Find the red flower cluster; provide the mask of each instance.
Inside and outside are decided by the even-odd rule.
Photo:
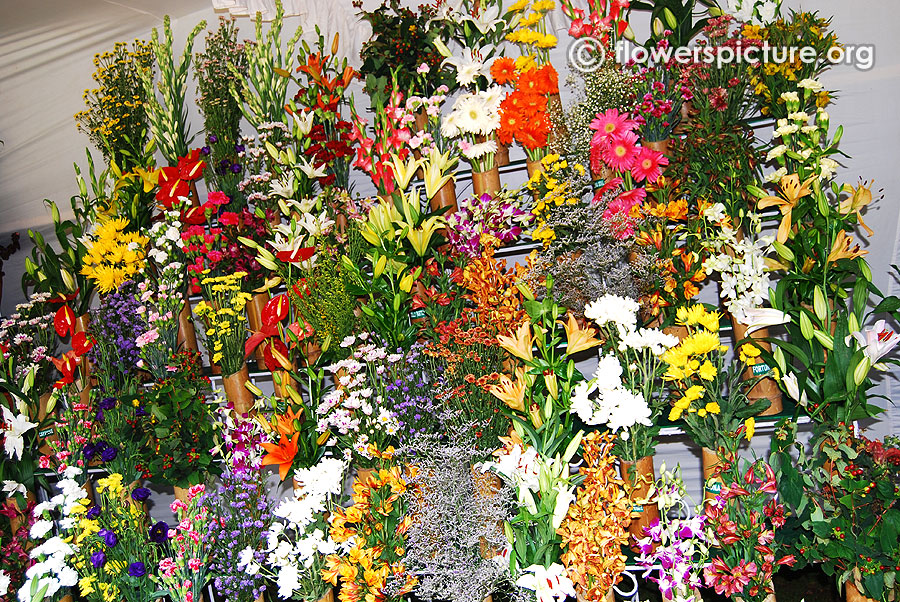
[[[200,149],[194,149],[185,157],[180,157],[177,166],[164,167],[159,170],[158,181],[159,190],[156,195],[156,200],[160,202],[166,210],[171,210],[180,197],[187,197],[191,194],[190,183],[202,177],[206,163],[200,159]]]
[[[392,194],[396,187],[393,169],[390,164],[392,152],[404,162],[409,154],[408,143],[412,136],[409,125],[414,119],[413,115],[407,111],[404,106],[402,93],[394,89],[388,105],[381,111],[376,111],[373,138],[366,135],[366,121],[354,112],[352,129],[349,140],[359,143],[353,165],[369,174],[380,195]]]

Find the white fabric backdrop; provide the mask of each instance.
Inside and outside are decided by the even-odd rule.
[[[26,253],[30,251],[25,230],[33,228],[47,234],[50,217],[42,199],[53,198],[66,212],[69,197],[76,191],[72,163],[85,164],[83,151],[89,140],[76,130],[72,116],[82,108],[82,91],[92,85],[92,56],[121,40],[149,38],[150,28],[161,26],[163,14],[172,15],[177,44],[181,44],[191,27],[204,18],[213,28],[218,16],[207,0],[119,0],[33,0],[29,2],[0,0],[0,138],[4,143],[0,147],[0,244],[6,244],[10,232],[21,231],[24,249],[6,263],[2,313],[8,314],[23,297],[18,287]],[[786,0],[784,8],[816,9],[823,16],[833,15],[833,27],[843,44],[872,44],[876,50],[874,68],[865,72],[846,65],[836,66],[823,77],[826,87],[839,90],[837,101],[829,110],[833,127],[842,123],[846,131],[840,147],[851,157],[843,161],[842,179],[853,184],[861,176],[884,190],[885,198],[869,208],[865,220],[876,232],[867,247],[877,285],[886,293],[900,293],[898,283],[888,271],[896,261],[900,239],[900,180],[896,152],[900,134],[900,122],[897,118],[897,100],[900,93],[900,42],[895,31],[895,0],[868,0],[864,2]],[[288,32],[301,23],[309,33],[317,22],[327,37],[340,30],[342,51],[354,57],[368,34],[368,25],[357,22],[351,1],[287,0],[288,13],[299,14],[285,20]],[[687,479],[700,468],[698,459],[693,468],[682,443],[661,445],[660,456],[683,460]],[[892,411],[871,426],[876,434],[900,433],[900,412]],[[254,10],[261,5],[272,5],[271,0],[212,0],[222,6],[245,4]],[[562,47],[556,51],[552,61],[562,73],[565,63],[566,32],[559,32]],[[252,37],[252,21],[245,17],[238,20],[242,37]],[[877,390],[890,398],[897,387],[891,376]],[[191,131],[198,132],[202,124],[195,108],[190,106]],[[637,24],[643,16],[637,13],[632,19],[639,34],[647,29]],[[366,7],[376,6],[376,0],[366,0]]]

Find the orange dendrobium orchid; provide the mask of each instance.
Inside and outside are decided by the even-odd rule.
[[[515,382],[507,375],[500,375],[499,384],[485,385],[484,389],[502,401],[510,408],[522,412],[526,411],[524,401],[527,385],[524,368],[520,367],[516,369],[516,378]]]
[[[280,440],[278,444],[268,443],[261,443],[262,447],[267,451],[267,455],[262,459],[262,465],[278,465],[280,478],[283,482],[290,470],[298,450],[297,442],[299,433],[295,433],[289,440],[285,435],[281,435]]]
[[[502,348],[514,356],[527,362],[533,360],[532,346],[534,339],[531,330],[531,325],[529,321],[525,320],[519,325],[513,337],[508,336],[498,335],[497,340]]]
[[[861,250],[859,243],[853,245],[853,239],[842,229],[836,237],[833,244],[827,259],[827,263],[835,262],[841,259],[853,259],[868,254],[868,250]]]
[[[593,328],[581,329],[571,311],[568,315],[568,321],[564,323],[559,321],[564,326],[567,338],[566,355],[572,355],[581,351],[600,345],[600,341],[593,336],[598,332]]]
[[[810,184],[815,176],[809,178],[801,184],[797,174],[791,174],[782,177],[780,181],[781,196],[768,196],[761,198],[758,202],[758,208],[763,209],[773,206],[777,207],[783,216],[775,239],[782,244],[787,240],[792,224],[792,211],[796,206],[799,200],[811,193]]]

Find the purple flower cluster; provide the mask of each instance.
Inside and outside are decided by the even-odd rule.
[[[266,589],[266,580],[261,574],[249,575],[238,567],[239,553],[249,546],[257,550],[254,561],[263,564],[265,554],[261,551],[264,546],[264,535],[273,521],[273,503],[268,497],[264,474],[251,468],[237,471],[229,471],[222,475],[222,483],[216,491],[208,493],[204,502],[215,519],[209,522],[209,530],[205,537],[215,543],[210,563],[210,571],[216,575],[214,582],[217,591],[223,598],[233,602],[254,602]]]
[[[480,241],[482,235],[489,235],[503,243],[515,240],[533,219],[533,215],[529,212],[524,211],[517,205],[515,200],[501,195],[493,196],[489,194],[484,194],[479,197],[462,200],[459,204],[459,209],[448,217],[447,240],[455,251],[471,258],[480,257],[482,248]]]
[[[417,436],[442,432],[440,416],[442,409],[440,404],[435,400],[432,386],[427,376],[427,372],[421,353],[421,346],[417,344],[409,350],[399,364],[400,368],[382,376],[385,382],[384,406],[393,412],[398,421],[399,429],[398,435],[402,443],[408,443]]]
[[[148,325],[140,316],[140,303],[136,297],[136,288],[133,282],[122,283],[119,289],[101,298],[99,306],[91,311],[91,320],[89,329],[96,342],[88,355],[90,361],[106,373],[108,380],[120,375],[125,378],[136,373],[140,355],[140,351],[135,342],[137,337],[148,330]]]
[[[703,514],[684,519],[667,520],[664,526],[658,519],[644,529],[646,537],[637,541],[640,554],[636,562],[645,569],[644,577],[658,584],[664,599],[683,598],[687,593],[702,585],[699,567],[695,557],[699,547],[708,545],[705,529],[706,518]]]
[[[105,440],[97,440],[99,441],[86,443],[81,450],[86,461],[91,461],[99,457],[103,463],[114,461],[118,455],[118,451],[115,447],[110,445]]]

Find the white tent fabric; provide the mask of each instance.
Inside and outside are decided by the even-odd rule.
[[[46,234],[51,220],[42,200],[51,197],[67,212],[69,197],[76,191],[71,163],[85,164],[84,148],[89,144],[87,138],[76,130],[72,116],[83,108],[82,91],[91,86],[92,56],[119,41],[149,37],[151,28],[161,26],[163,14],[171,14],[177,44],[181,44],[194,24],[204,18],[212,27],[220,14],[247,14],[262,9],[272,13],[274,5],[271,0],[211,0],[117,0],[38,0],[26,1],[0,0],[0,141],[0,245],[5,244],[13,230],[23,234],[23,249],[6,263],[1,312],[7,315],[22,298],[18,283],[30,245],[24,232],[31,227]],[[840,90],[836,103],[830,109],[832,125],[843,124],[845,132],[840,148],[850,156],[843,160],[842,180],[854,184],[859,177],[875,181],[875,189],[884,189],[884,198],[869,208],[865,217],[875,232],[867,247],[877,286],[887,293],[900,294],[900,286],[889,270],[897,260],[900,237],[900,171],[897,160],[900,126],[897,116],[897,99],[900,95],[900,40],[895,33],[896,0],[869,0],[863,4],[834,0],[785,0],[783,11],[802,8],[833,17],[832,24],[841,41],[849,46],[872,45],[876,54],[873,68],[864,71],[849,65],[837,65],[822,77],[827,88]],[[355,57],[368,34],[369,26],[358,21],[351,1],[287,0],[286,32],[302,24],[308,35],[318,23],[327,37],[340,31],[342,52]],[[873,424],[875,434],[900,433],[900,412],[890,410],[885,418]],[[566,33],[559,31],[560,46],[551,58],[561,73],[566,66]],[[891,373],[875,391],[890,398],[898,388]],[[243,37],[254,35],[250,17],[237,20]],[[191,131],[198,132],[202,124],[194,107],[190,108]],[[633,20],[639,34],[648,28],[637,24],[646,18],[637,12]],[[378,5],[377,0],[366,0],[367,9]],[[684,448],[676,446],[671,453],[684,454]],[[198,37],[197,48],[203,45],[203,35]],[[660,454],[670,453],[665,445]]]

